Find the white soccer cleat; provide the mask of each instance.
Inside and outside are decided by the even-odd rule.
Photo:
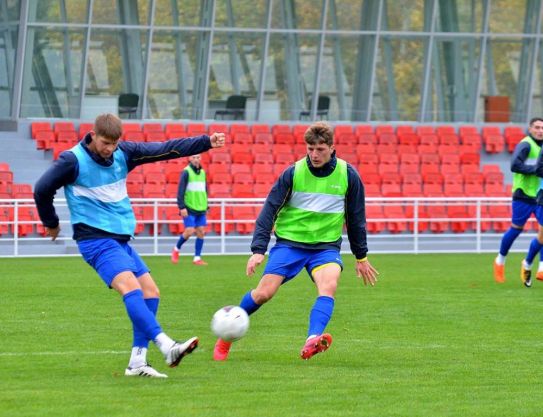
[[[182,359],[185,356],[189,354],[197,348],[199,340],[197,337],[194,337],[182,343],[178,342],[175,342],[168,352],[165,357],[167,363],[169,367],[176,367]]]
[[[165,374],[160,373],[153,368],[150,364],[146,364],[140,367],[132,368],[128,367],[125,371],[125,376],[139,376],[144,377],[161,378],[165,378],[169,377]]]

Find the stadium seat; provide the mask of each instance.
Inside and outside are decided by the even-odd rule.
[[[177,123],[169,123],[165,125],[164,131],[167,139],[182,138],[187,136],[187,132],[185,127],[183,124]]]
[[[420,136],[420,140],[419,141],[420,145],[432,145],[436,146],[440,143],[439,138],[437,135],[433,134],[426,134]]]
[[[231,193],[233,198],[253,198],[254,196],[252,182],[250,185],[248,184],[233,183]]]
[[[454,127],[449,125],[441,125],[443,126],[438,126],[436,129],[436,133],[438,136],[451,135],[456,135],[456,132]]]
[[[147,131],[149,132],[144,132],[145,140],[147,142],[162,142],[166,141],[167,138],[165,133],[161,131]]]
[[[383,210],[388,223],[386,223],[388,231],[393,234],[396,234],[405,232],[408,230],[407,221],[402,219],[406,219],[406,214],[403,206],[399,204],[385,204]]]
[[[254,159],[253,154],[247,151],[248,152],[237,152],[232,154],[231,159],[232,163],[238,163],[252,165]]]
[[[377,143],[377,136],[373,133],[362,133],[357,135],[357,143],[360,144],[369,144],[375,146]]]
[[[490,154],[500,153],[504,150],[505,144],[503,136],[501,134],[499,135],[487,134],[489,135],[484,136],[485,151]]]
[[[355,147],[358,142],[358,137],[353,133],[342,133],[338,134],[335,134],[334,139],[334,144],[336,145],[340,145],[342,144],[351,146]]]
[[[50,122],[32,122],[31,125],[31,137],[36,140],[36,136],[38,132],[44,131],[49,132],[53,132],[53,129]]]
[[[384,214],[382,205],[366,204],[366,214],[367,222],[366,226],[367,232],[371,234],[375,234],[382,233],[385,229]]]
[[[143,129],[142,129],[144,133],[151,132],[164,132],[164,130],[162,124],[158,123],[148,122],[143,124]]]
[[[415,130],[415,133],[419,136],[428,135],[432,135],[436,134],[436,131],[434,127],[432,126],[417,126]]]
[[[230,126],[230,134],[233,135],[236,133],[251,133],[251,131],[249,125],[240,123],[232,123]]]
[[[278,132],[273,134],[274,139],[274,143],[279,144],[287,144],[292,145],[295,143],[294,136],[292,133],[286,132]]]
[[[253,154],[254,158],[253,164],[257,165],[255,164],[271,165],[274,163],[274,159],[273,154],[269,153],[255,153]]]
[[[439,139],[440,143],[444,145],[447,144],[456,146],[460,146],[461,142],[460,137],[455,134],[445,134],[437,136],[439,137]]]
[[[236,132],[232,134],[231,133],[232,143],[236,144],[251,145],[252,145],[254,140],[253,139],[253,135],[247,132]]]
[[[145,140],[145,134],[141,131],[125,131],[123,134],[123,139],[127,141],[138,142],[144,142]]]
[[[78,138],[81,139],[88,133],[93,130],[94,126],[94,124],[93,123],[83,122],[79,124],[78,131]]]
[[[274,141],[273,135],[271,133],[267,132],[259,132],[257,133],[253,133],[254,137],[254,143],[257,144],[262,144],[273,145]]]
[[[250,173],[252,168],[252,167],[249,166],[244,164],[234,163],[230,165],[230,172],[233,176],[238,173]]]
[[[193,137],[202,135],[207,134],[208,131],[204,123],[187,123],[186,128],[187,134],[189,137]]]
[[[52,131],[47,131],[43,130],[41,131],[37,131],[35,135],[36,147],[39,150],[49,150],[53,148],[53,144],[55,143],[56,139],[55,133]]]
[[[420,142],[420,139],[418,135],[414,134],[409,134],[405,133],[407,134],[402,134],[398,136],[398,143],[401,145],[405,145],[418,146]]]
[[[214,122],[216,123],[212,123],[207,127],[207,131],[210,134],[219,132],[228,135],[230,132],[230,127],[228,124],[224,123],[220,123]]]
[[[259,133],[271,133],[271,130],[269,125],[267,124],[253,124],[250,129],[252,134],[255,135]]]
[[[397,145],[398,143],[398,139],[396,135],[391,133],[382,133],[377,136],[378,140],[378,145],[386,144],[387,145]]]
[[[254,231],[255,227],[255,223],[256,217],[254,209],[252,206],[234,206],[232,209],[232,216],[235,221],[236,219],[235,227],[236,231],[240,234],[250,234]],[[243,223],[242,220],[247,220]]]
[[[253,192],[255,197],[260,198],[266,198],[269,193],[271,189],[271,185],[262,183],[255,183],[253,187]]]
[[[334,129],[334,137],[336,137],[341,134],[352,134],[354,133],[353,128],[353,126],[349,124],[345,124],[347,125],[336,125]]]
[[[288,133],[292,134],[292,128],[290,125],[282,124],[276,124],[272,126],[271,131],[271,132],[274,136],[279,133]]]
[[[232,160],[230,154],[221,152],[211,152],[210,155],[210,160],[212,164],[220,164],[218,163],[225,164],[231,164]]]
[[[214,198],[227,198],[231,197],[231,187],[230,183],[212,183],[208,185],[208,187],[209,197]]]
[[[358,136],[360,136],[362,134],[372,134],[374,131],[372,126],[370,125],[360,124],[362,125],[356,125],[354,128],[354,133]]]
[[[411,125],[398,125],[396,129],[396,135],[409,134],[414,134],[416,133],[415,128]]]
[[[388,125],[384,124],[386,125],[380,125],[376,126],[375,130],[375,134],[378,135],[382,134],[383,133],[389,133],[394,134],[394,128],[392,125]]]

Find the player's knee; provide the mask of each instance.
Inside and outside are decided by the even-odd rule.
[[[252,292],[252,297],[256,304],[262,305],[268,301],[273,297],[274,293],[275,292],[265,288],[263,289],[257,289]]]

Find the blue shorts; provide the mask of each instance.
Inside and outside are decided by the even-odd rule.
[[[512,200],[512,223],[518,226],[524,226],[532,214],[534,214],[537,220],[539,225],[543,225],[543,207],[537,204],[530,204],[520,200]]]
[[[312,272],[315,268],[330,263],[337,263],[343,270],[343,266],[340,254],[338,250],[311,250],[293,247],[287,245],[277,244],[270,251],[268,260],[263,275],[268,274],[272,274],[279,275],[284,277],[283,283],[284,283],[295,277],[304,267],[311,278],[313,280]]]
[[[206,226],[207,224],[206,214],[195,215],[189,214],[188,216],[183,218],[184,226],[187,227],[197,227]]]
[[[110,287],[113,280],[119,273],[127,271],[132,271],[137,278],[150,271],[138,254],[127,242],[121,242],[114,239],[102,238],[104,239],[97,239],[85,240],[77,242],[79,250],[85,260],[90,266],[94,268],[104,282]]]

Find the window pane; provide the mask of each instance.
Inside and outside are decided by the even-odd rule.
[[[331,104],[328,117],[332,120],[350,120],[352,112],[353,96],[355,88],[355,84],[357,60],[357,52],[359,47],[360,37],[336,35],[338,36],[328,36],[325,41],[320,81],[319,86],[319,94],[323,94],[331,97]],[[368,37],[361,37],[363,39]]]
[[[316,72],[316,61],[319,39],[318,35],[292,34],[273,34],[270,39],[269,51],[266,75],[265,96],[268,102],[263,104],[261,111],[261,120],[269,121],[278,120],[299,120],[300,112],[308,108],[310,94],[313,90]]]
[[[382,27],[383,30],[399,31],[422,31],[424,22],[424,0],[385,0],[383,14],[384,21]]]
[[[451,122],[472,121],[472,107],[475,97],[480,51],[480,39],[454,39],[446,40],[436,39],[434,53],[431,65],[431,95],[428,104],[430,108],[425,115],[425,121],[447,121]]]
[[[148,89],[149,101],[149,116],[153,118],[172,118],[177,119],[184,118],[189,119],[193,117],[193,90],[194,86],[197,55],[198,34],[193,32],[174,32],[156,31],[153,36],[153,41],[151,54]]]
[[[255,102],[260,81],[261,64],[265,35],[256,33],[226,33],[216,32],[214,38],[208,96],[209,101],[208,118],[213,118],[216,110],[224,108],[226,99],[231,95],[243,95],[249,98],[246,115],[249,119],[254,120]]]
[[[130,7],[118,7],[123,3],[116,0],[94,0],[93,7],[92,22],[98,24],[145,25],[149,24],[150,10],[150,0],[130,0]]]
[[[142,97],[146,46],[148,41],[148,34],[147,30],[125,29],[112,30],[102,29],[96,29],[91,32],[91,37],[87,67],[86,87],[84,105],[84,118],[93,118],[96,114],[106,111],[117,112],[117,100],[120,93],[134,93]]]
[[[381,39],[379,46],[379,54],[376,69],[376,83],[374,89],[374,93],[372,113],[372,120],[417,120],[418,116],[421,96],[423,56],[424,47],[422,41],[418,39],[396,38],[386,38]]]
[[[89,1],[73,0],[39,0],[41,1],[29,2],[29,22],[43,22],[66,23],[83,23],[87,22],[87,14]],[[64,4],[65,9],[62,8]]]
[[[0,31],[0,118],[5,118],[11,115],[12,108],[13,90],[15,74],[15,63],[18,38],[18,25],[6,25],[3,30]]]
[[[201,18],[200,18],[202,3],[204,3],[199,0],[157,0],[155,8],[155,25],[162,26],[173,26],[177,27],[190,26],[201,26]]]
[[[456,0],[455,2],[451,1],[440,1],[436,2],[437,12],[436,31],[443,32],[481,32],[484,12],[483,7],[483,2],[470,0]]]
[[[522,33],[525,18],[526,8],[526,1],[496,0],[490,1],[489,27],[489,31],[495,33]]]
[[[543,64],[543,42],[540,42],[539,45],[538,58],[536,62],[535,69],[534,80],[532,88],[531,93],[532,106],[530,115],[525,116],[525,119],[534,116],[543,114],[543,70],[542,72]]]
[[[252,28],[265,28],[267,24],[267,0],[254,0],[250,1],[242,0],[216,0],[215,21],[216,26]],[[227,5],[232,5],[230,10]]]
[[[361,30],[361,20],[362,6],[363,2],[354,0],[330,0],[329,4],[327,22],[327,29],[332,30]]]
[[[82,56],[84,44],[85,31],[78,29],[57,30],[41,28],[30,28],[28,32],[23,80],[21,111],[21,117],[79,117],[80,87],[82,72]]]
[[[505,96],[509,97],[510,110],[514,109],[515,102],[516,102],[519,79],[520,64],[522,49],[522,41],[519,39],[494,38],[489,40],[487,47],[482,83],[481,88],[481,94],[479,98],[479,111],[480,121],[484,121],[484,102],[486,96]],[[510,117],[514,120],[517,116],[525,119],[525,115],[515,115],[511,113]]]
[[[296,29],[320,29],[322,16],[323,4],[323,0],[291,0],[292,8],[284,7],[290,2],[282,1],[274,1],[273,3],[272,28]]]

